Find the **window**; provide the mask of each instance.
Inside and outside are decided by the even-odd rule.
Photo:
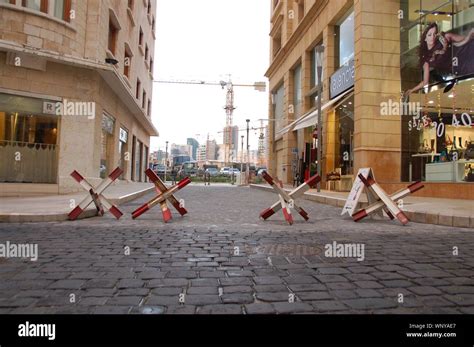
[[[282,83],[281,85],[277,90],[272,93],[273,113],[275,121],[275,128],[274,126],[275,131],[279,131],[286,125],[283,123],[284,119],[284,86]]]
[[[147,114],[150,118],[151,114],[151,100],[148,100],[147,110]]]
[[[116,51],[116,45],[118,34],[119,29],[118,28],[112,19],[111,17],[109,20],[109,27],[108,44],[108,48],[110,52],[115,55]]]
[[[141,83],[139,79],[137,79],[136,88],[136,99],[138,99],[139,101],[140,95]]]
[[[143,44],[144,34],[142,29],[140,26],[139,35],[139,46],[143,46]]]
[[[293,100],[294,112],[295,118],[300,115],[301,111],[302,103],[302,70],[301,65],[300,63],[293,71]]]
[[[153,16],[152,23],[152,33],[154,34],[155,33],[155,29],[156,23],[155,19]]]
[[[314,107],[316,104],[316,98],[318,97],[318,93],[319,81],[317,68],[318,62],[318,51],[320,47],[320,45],[318,45],[310,52],[311,56],[311,73],[310,84],[311,88],[310,93],[311,93],[310,98],[310,107]],[[323,67],[321,75],[321,83],[323,83],[324,79],[324,69]],[[320,63],[324,67],[324,61]]]
[[[149,70],[152,75],[153,73],[154,66],[154,62],[153,58],[150,57],[150,70]]]
[[[146,45],[145,48],[145,62],[146,62],[148,61],[149,51],[148,45]]]
[[[1,0],[0,3],[11,4],[15,5],[16,4],[16,0]]]
[[[125,44],[124,66],[124,75],[128,78],[130,78],[130,72],[132,60],[132,57],[133,55],[128,44]]]
[[[133,13],[134,4],[134,0],[128,0],[128,7]]]
[[[282,31],[281,26],[277,31],[275,35],[272,40],[273,54],[275,57],[280,50],[282,46]]]
[[[149,16],[151,13],[151,5],[152,7],[151,2],[151,0],[149,0],[148,3],[147,8],[147,12]]]
[[[145,90],[143,91],[142,100],[142,108],[145,110],[147,94]]]
[[[352,11],[342,22],[339,27],[339,66],[342,66],[349,62],[354,56],[355,49],[354,28],[354,12]]]
[[[48,13],[48,0],[22,0],[22,6],[25,7],[38,11],[40,11],[44,13]]]
[[[71,0],[55,0],[54,3],[54,16],[57,18],[64,20],[68,22],[70,21],[71,4]]]
[[[298,3],[298,22],[302,22],[300,21],[304,18],[305,12],[305,6],[304,1],[306,0],[299,0]]]

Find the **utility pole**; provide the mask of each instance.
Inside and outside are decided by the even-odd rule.
[[[317,47],[316,54],[317,69],[318,81],[318,113],[317,136],[317,151],[318,155],[317,162],[317,172],[320,177],[322,177],[322,142],[323,144],[322,128],[322,80],[321,82],[322,76],[324,47],[323,45]],[[322,183],[318,182],[317,191],[320,192],[321,190],[321,184]]]
[[[246,182],[248,186],[250,183],[250,155],[249,150],[250,152],[249,137],[250,123],[250,119],[248,119],[246,120],[247,124],[247,159],[246,178]]]
[[[242,185],[243,168],[244,154],[244,135],[242,135],[241,138],[241,156],[240,161],[241,161],[240,178],[240,184]]]
[[[166,146],[165,163],[165,167],[164,180],[165,184],[167,180],[167,176],[168,160],[168,143],[170,142],[166,141]]]

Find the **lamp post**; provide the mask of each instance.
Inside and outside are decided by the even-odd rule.
[[[320,44],[315,50],[315,55],[317,67],[318,89],[318,111],[317,134],[317,172],[320,177],[322,177],[322,109],[322,78],[323,64],[324,46]],[[321,184],[322,183],[318,182],[317,191],[320,192],[321,190]]]
[[[243,166],[244,154],[244,135],[242,135],[241,138],[241,156],[240,161],[241,161],[240,178],[240,184],[242,185]]]
[[[168,143],[170,142],[166,141],[166,145],[165,160],[165,167],[164,180],[165,184],[167,180],[167,174],[168,158]]]
[[[249,170],[250,164],[250,156],[249,149],[250,151],[249,138],[250,122],[250,118],[246,120],[247,124],[247,159],[246,178],[246,184],[249,185],[250,183],[250,168]]]

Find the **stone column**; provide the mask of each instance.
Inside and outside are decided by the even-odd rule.
[[[400,74],[400,22],[398,18],[399,0],[355,0],[354,4],[355,12],[355,61],[356,71],[355,94],[355,174],[361,167],[370,167],[374,169],[376,177],[379,182],[400,182],[401,151],[401,116],[381,116],[381,103],[390,99],[397,102],[400,100],[401,83]]]

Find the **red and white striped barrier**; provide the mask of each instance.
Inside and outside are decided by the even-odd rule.
[[[148,202],[143,205],[132,213],[132,218],[135,219],[142,215],[153,207],[159,204],[162,211],[163,217],[164,222],[166,223],[172,219],[172,215],[170,210],[167,204],[168,199],[175,209],[183,216],[188,213],[187,211],[174,196],[175,193],[183,188],[192,182],[189,178],[185,178],[176,185],[169,189],[165,185],[163,181],[149,168],[145,173],[154,184],[158,195],[154,198]]]
[[[75,207],[69,214],[68,217],[71,220],[76,220],[92,202],[95,204],[97,211],[100,216],[104,216],[104,208],[111,212],[119,220],[123,214],[118,208],[107,200],[102,194],[123,172],[120,168],[117,168],[95,188],[77,171],[73,171],[71,175],[83,188],[89,192],[89,196],[83,199],[80,204]]]
[[[294,190],[289,194],[281,188],[267,172],[263,172],[262,176],[272,187],[279,196],[279,201],[274,204],[269,208],[265,210],[260,214],[260,218],[266,220],[282,209],[285,219],[289,225],[293,225],[293,218],[291,212],[291,208],[294,208],[307,222],[309,219],[307,212],[296,204],[295,200],[303,195],[307,191],[316,185],[322,180],[318,174],[314,176]]]
[[[398,192],[390,196],[386,193],[372,177],[365,177],[361,174],[359,174],[359,178],[370,191],[380,199],[378,202],[372,204],[368,207],[357,212],[352,215],[353,220],[357,222],[370,215],[378,212],[383,208],[385,211],[392,220],[396,218],[404,225],[408,224],[409,220],[407,216],[400,209],[395,202],[425,187],[420,181],[412,184],[405,189]]]

